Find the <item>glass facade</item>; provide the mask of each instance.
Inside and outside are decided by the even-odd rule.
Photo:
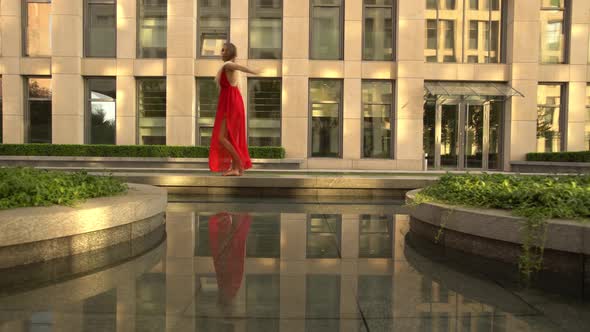
[[[282,23],[283,9],[282,0],[249,0],[249,58],[256,59],[280,59],[282,55]]]
[[[538,88],[537,101],[537,152],[558,152],[562,151],[562,138],[565,137],[564,119],[564,113],[563,106],[561,102],[565,86],[561,84],[539,84]]]
[[[85,142],[88,144],[116,144],[116,78],[89,78],[87,81],[87,95],[88,99],[86,117],[85,115],[86,127]]]
[[[198,0],[198,20],[197,22],[198,26],[197,31],[198,35],[197,48],[198,46],[197,54],[201,57],[209,57],[220,56],[223,45],[229,39],[230,23],[230,0]]]
[[[116,57],[116,0],[85,0],[85,7],[84,25],[85,31],[85,57]]]
[[[281,78],[253,78],[248,80],[248,144],[251,146],[281,146]]]
[[[394,58],[394,19],[395,15],[394,8],[394,0],[364,0],[364,25],[363,48],[363,60],[370,60],[392,61]]]
[[[32,77],[27,79],[27,91],[26,130],[25,143],[52,143],[52,101],[51,78]]]
[[[362,148],[362,156],[365,158],[393,158],[392,154],[393,102],[393,86],[391,81],[370,81],[366,80],[362,82],[362,105],[363,109]]]
[[[342,80],[326,79],[311,79],[309,84],[310,86],[311,126],[311,146],[310,153],[311,157],[341,157],[342,117]]]
[[[167,0],[137,0],[138,12],[138,22],[137,37],[138,43],[137,58],[165,58],[167,54]]]
[[[310,59],[321,60],[341,60],[343,57],[343,0],[311,0],[311,19],[310,26],[311,34]]]
[[[166,79],[162,78],[147,78],[145,79],[138,79],[138,131],[138,144],[143,145],[166,145]]]
[[[25,53],[27,56],[38,57],[46,57],[51,56],[51,0],[26,0],[26,30]]]
[[[566,8],[566,0],[542,0],[541,5],[541,59],[541,63],[565,63],[566,43],[566,33],[567,29],[566,24],[566,12],[569,8]]]
[[[426,0],[425,59],[428,62],[490,63],[499,63],[503,61],[501,54],[502,48],[502,27],[504,7],[504,0],[486,0],[470,1]]]
[[[213,78],[197,78],[197,123],[196,125],[198,129],[196,144],[202,146],[210,146],[216,111],[217,111],[218,97],[219,92],[216,84]]]

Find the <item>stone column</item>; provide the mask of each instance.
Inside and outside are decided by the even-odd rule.
[[[505,145],[504,164],[505,169],[509,168],[509,160],[524,160],[526,152],[536,152],[537,106],[537,91],[539,72],[540,50],[540,0],[520,0],[509,2],[507,27],[508,31],[507,36],[507,63],[511,65],[511,78],[509,83],[513,88],[522,93],[524,97],[514,96],[506,106],[510,116],[505,123],[506,128]]]
[[[351,0],[345,2],[344,49],[344,62],[345,74],[343,90],[343,159],[354,159],[358,160],[361,156],[361,123],[362,119],[361,88],[362,33],[362,22],[363,4],[361,0]]]
[[[18,143],[24,143],[24,118],[23,83],[20,73],[20,59],[22,47],[21,38],[21,0],[2,0],[0,3],[0,49],[1,55],[0,72],[2,75],[2,91],[3,143]]]
[[[134,60],[136,56],[136,0],[117,0],[117,66],[116,91],[117,95],[116,104],[116,135],[117,145],[136,145],[137,137],[136,85],[134,74]]]
[[[196,52],[196,1],[190,0],[168,1],[167,52],[166,66],[167,70],[166,88],[167,92],[167,106],[166,115],[167,127],[166,131],[167,145],[175,145],[190,146],[195,145],[196,120],[195,116],[196,96],[194,69]]]
[[[81,1],[72,2],[67,0],[52,0],[51,13],[52,63],[51,67],[52,83],[52,143],[59,144],[84,144],[84,83],[81,74],[81,64],[83,53],[83,6]]]
[[[588,58],[588,49],[590,18],[590,2],[582,0],[574,0],[572,3],[572,18],[570,35],[571,35],[570,59],[569,72],[570,80],[568,92],[568,103],[567,107],[568,111],[567,148],[568,151],[577,151],[586,150],[585,141],[586,101],[586,77]]]
[[[395,121],[395,157],[398,169],[417,170],[422,169],[423,151],[422,143],[423,123],[424,77],[424,57],[425,1],[398,1],[398,28],[396,41],[397,59],[397,77],[395,89],[396,102]]]
[[[309,81],[308,77],[309,71],[309,30],[310,26],[309,15],[309,0],[301,0],[297,1],[283,1],[283,43],[282,82],[283,87],[282,94],[282,144],[286,151],[286,158],[306,159],[308,152],[307,148],[309,136],[308,127],[308,95],[309,91],[308,87]]]

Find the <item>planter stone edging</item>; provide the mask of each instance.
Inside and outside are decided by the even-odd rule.
[[[413,218],[439,228],[444,220],[444,229],[449,229],[454,231],[479,237],[508,242],[520,245],[522,241],[521,229],[523,218],[512,216],[509,212],[495,209],[478,209],[454,206],[438,203],[423,203],[418,206],[410,208],[408,212]],[[549,221],[545,248],[560,251],[590,256],[590,224],[567,220],[553,219]],[[406,201],[411,202],[421,189],[417,189],[407,192]]]

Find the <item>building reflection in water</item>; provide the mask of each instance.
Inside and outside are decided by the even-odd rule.
[[[176,204],[167,214],[167,239],[163,249],[146,262],[131,261],[71,281],[0,299],[0,332],[42,331],[349,331],[381,330],[420,331],[543,331],[529,322],[530,307],[513,295],[495,284],[455,271],[428,255],[419,253],[406,243],[408,224],[407,216],[366,208],[350,213],[309,209],[304,212],[222,213],[197,211],[189,205]],[[67,286],[69,302],[56,295],[64,292]],[[24,314],[14,316],[15,310]],[[364,322],[358,310],[363,312]]]

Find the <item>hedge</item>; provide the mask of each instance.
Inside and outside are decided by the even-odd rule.
[[[563,152],[541,153],[529,153],[525,156],[527,161],[536,161],[559,162],[590,162],[590,151],[579,151],[575,152]]]
[[[0,155],[9,156],[77,156],[100,157],[160,157],[183,158],[208,158],[209,147],[197,146],[175,146],[153,145],[82,145],[48,144],[0,144]],[[251,158],[282,159],[285,157],[285,151],[283,147],[249,147],[249,150]]]

